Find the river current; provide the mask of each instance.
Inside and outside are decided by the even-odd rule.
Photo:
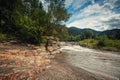
[[[120,55],[118,51],[118,53],[116,52],[103,51],[92,49],[82,47],[78,45],[68,45],[66,46],[62,46],[61,51],[63,52],[61,53],[67,54],[67,55],[66,59],[65,59],[68,64],[69,62],[69,64],[74,66],[77,67],[84,69],[92,73],[99,75],[101,75],[112,78],[114,80],[120,80]]]

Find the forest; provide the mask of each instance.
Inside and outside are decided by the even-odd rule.
[[[64,6],[64,1],[66,0],[45,0],[46,3],[50,3],[47,5],[48,9],[45,9],[44,7],[45,5],[41,2],[43,1],[37,0],[0,0],[0,20],[1,18],[0,26],[1,24],[0,31],[0,42],[11,41],[9,40],[14,40],[18,42],[34,44],[38,44],[46,42],[47,38],[49,38],[49,36],[52,36],[57,37],[61,40],[65,40],[68,35],[67,29],[64,24],[63,26],[61,23],[62,21],[66,21],[69,18],[70,14],[68,14]]]
[[[115,51],[119,51],[120,47],[120,35],[119,37],[120,33],[120,29],[115,29],[103,31],[97,31],[90,29],[81,29],[74,27],[70,27],[72,28],[68,28],[69,35],[68,40],[69,41],[79,42],[80,45],[86,47],[99,49],[106,50]]]

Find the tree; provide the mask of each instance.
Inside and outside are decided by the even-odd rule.
[[[65,3],[64,5],[65,0],[45,0],[51,3],[50,4],[50,5],[48,9],[48,12],[51,19],[51,23],[58,24],[62,21],[65,21],[69,18],[70,14],[68,14],[66,9],[65,8]]]
[[[66,41],[67,40],[69,35],[67,29],[63,24],[63,26],[59,25],[56,27],[56,29],[58,38],[63,41]]]
[[[93,37],[93,32],[90,30],[85,30],[83,33],[84,39],[88,39]]]
[[[17,28],[15,24],[16,17],[18,14],[18,10],[20,12],[22,5],[21,7],[22,1],[20,0],[0,0],[0,13],[1,11],[0,17],[2,22],[1,25],[2,32],[9,33],[13,34],[14,30],[15,32]]]
[[[45,40],[47,35],[48,36],[56,36],[60,38],[62,38],[68,33],[64,31],[67,31],[66,28],[61,26],[60,22],[63,21],[67,20],[69,15],[66,10],[64,6],[64,0],[46,0],[47,2],[51,4],[47,7],[49,7],[48,12],[47,12],[44,10],[42,5],[44,5],[38,0],[0,0],[0,3],[3,3],[0,5],[0,9],[1,13],[0,16],[1,20],[1,24],[0,31],[4,33],[13,35],[14,36],[18,39],[22,41],[23,42],[32,43],[37,44],[43,42],[42,40],[46,41]],[[65,33],[64,35],[61,33]],[[24,38],[23,36],[24,34]],[[44,37],[45,39],[43,39]]]

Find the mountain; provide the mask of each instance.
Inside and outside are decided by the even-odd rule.
[[[102,32],[102,34],[106,34],[109,38],[116,39],[120,39],[120,29],[113,29],[111,30],[107,30]]]
[[[114,39],[120,39],[120,29],[115,29],[103,31],[96,31],[92,29],[86,28],[87,29],[82,29],[74,27],[69,27],[71,28],[68,28],[69,35],[71,35],[76,36],[83,33],[84,31],[89,30],[93,32],[93,35],[102,34],[104,34],[108,36],[109,38]]]
[[[87,30],[92,31],[94,35],[96,34],[100,34],[101,32],[100,31],[96,31],[88,28],[84,29],[82,29],[74,27],[70,27],[69,29],[68,27],[68,31],[70,35],[74,35],[75,36],[81,34],[85,31]]]

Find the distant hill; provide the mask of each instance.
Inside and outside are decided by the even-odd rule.
[[[89,30],[93,32],[93,34],[100,34],[101,32],[100,31],[96,31],[88,28],[84,29],[82,29],[74,27],[70,27],[69,29],[68,27],[68,31],[70,35],[74,35],[75,36],[83,33],[84,31]]]
[[[109,37],[113,39],[120,39],[120,29],[113,29],[111,30],[107,30],[102,32],[102,34],[105,34]]]
[[[69,29],[68,27],[68,31],[70,35],[76,36],[83,33],[84,31],[88,30],[92,31],[94,35],[101,34],[106,34],[109,38],[116,39],[120,39],[120,29],[115,29],[103,31],[96,31],[92,29],[86,28],[87,29],[82,29],[74,27],[70,27]]]

